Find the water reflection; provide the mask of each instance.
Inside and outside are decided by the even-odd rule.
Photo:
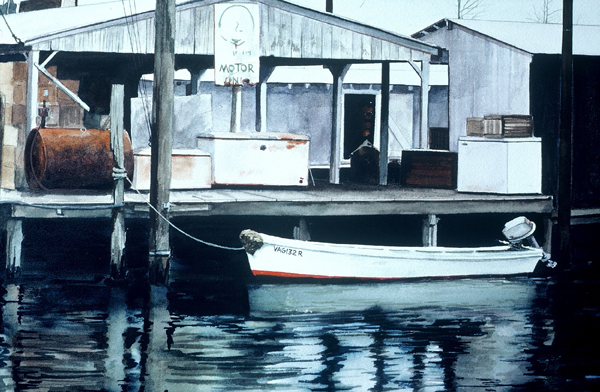
[[[245,284],[235,280],[208,280],[192,285],[176,281],[168,290],[137,283],[119,287],[102,282],[25,282],[4,285],[0,341],[0,390],[177,391],[197,390],[216,391],[370,391],[543,390],[593,389],[598,383],[598,359],[590,359],[598,343],[582,344],[581,332],[570,329],[564,315],[578,328],[598,327],[598,305],[591,300],[579,306],[563,298],[552,281],[523,279],[503,280],[457,280],[402,283],[326,285],[316,284]]]

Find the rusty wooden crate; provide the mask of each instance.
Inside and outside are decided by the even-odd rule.
[[[448,151],[434,150],[421,150],[405,150],[402,152],[401,169],[401,182],[402,186],[435,188],[456,189],[457,183],[457,153]]]

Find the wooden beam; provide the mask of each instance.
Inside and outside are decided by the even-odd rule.
[[[38,113],[38,96],[39,74],[35,65],[39,60],[39,51],[30,51],[27,55],[27,78],[26,97],[27,101],[26,106],[26,120],[25,139],[28,135],[33,128],[37,127],[36,120]]]
[[[124,85],[113,85],[112,89],[110,105],[111,135],[111,149],[113,153],[113,175],[114,179],[113,188],[113,201],[116,206],[124,205],[124,184],[126,173],[124,165],[124,145],[123,141],[124,131],[123,127],[124,117]],[[112,210],[111,258],[111,276],[116,277],[122,277],[124,274],[124,259],[126,236],[124,215],[121,207],[116,207]]]
[[[390,62],[382,62],[381,95],[381,115],[380,138],[379,172],[379,185],[387,185],[389,153],[389,112],[390,90]]]
[[[341,141],[342,137],[343,121],[342,116],[343,94],[342,92],[343,80],[351,64],[342,64],[328,67],[333,77],[332,121],[331,145],[329,181],[333,184],[339,184],[340,178]]]
[[[32,64],[47,78],[55,84],[57,88],[64,92],[66,95],[79,105],[85,110],[89,112],[90,111],[90,107],[74,93],[61,83],[58,79],[53,76],[43,67],[36,63]]]
[[[155,26],[155,52],[152,120],[151,135],[151,170],[150,203],[154,209],[150,209],[149,236],[149,279],[152,284],[163,285],[167,283],[169,265],[171,256],[169,227],[169,206],[171,175],[172,136],[173,124],[174,102],[174,77],[175,57],[174,53],[175,31],[175,0],[156,1]]]
[[[267,132],[267,81],[275,69],[275,67],[261,66],[260,67],[259,79],[259,83],[256,87],[256,111],[255,128],[256,132]]]

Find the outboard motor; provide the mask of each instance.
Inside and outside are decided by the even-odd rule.
[[[523,246],[522,242],[526,241],[529,247],[534,248],[540,248],[533,234],[536,228],[536,224],[525,217],[521,216],[514,219],[506,223],[502,232],[513,248],[518,249]],[[554,268],[557,264],[550,259],[550,255],[544,252],[544,256],[542,260],[548,268]]]
[[[536,224],[525,217],[521,216],[514,219],[506,223],[502,232],[506,239],[514,246],[519,246],[525,239],[531,247],[540,248],[533,234],[536,228]]]

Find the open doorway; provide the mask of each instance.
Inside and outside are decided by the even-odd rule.
[[[375,121],[375,106],[376,96],[371,94],[345,94],[344,105],[344,146],[343,155],[344,159],[349,159],[351,153],[357,149],[366,139],[374,145]]]

